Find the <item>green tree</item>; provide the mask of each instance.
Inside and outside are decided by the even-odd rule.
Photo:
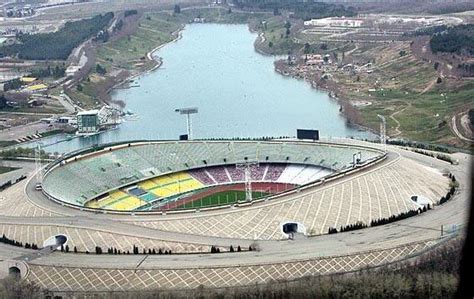
[[[96,71],[98,74],[105,75],[107,72],[105,67],[99,64],[97,64],[96,67]]]
[[[306,54],[310,53],[311,49],[310,45],[309,43],[305,43],[304,46],[304,54]]]
[[[288,21],[286,21],[284,27],[285,28],[286,28],[285,34],[286,32],[286,36],[287,38],[290,34],[291,23]]]

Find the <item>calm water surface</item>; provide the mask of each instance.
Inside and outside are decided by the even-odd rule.
[[[269,57],[258,54],[253,47],[256,35],[249,32],[246,25],[195,24],[187,26],[183,33],[183,38],[160,49],[154,55],[163,59],[162,67],[137,79],[139,87],[114,91],[113,98],[125,101],[128,109],[139,116],[137,120],[124,122],[117,130],[106,132],[94,137],[75,139],[50,146],[48,151],[68,151],[98,143],[135,139],[175,139],[181,134],[186,134],[186,118],[173,111],[177,108],[188,107],[198,107],[200,112],[192,117],[193,131],[193,138],[231,137],[294,136],[297,128],[312,128],[319,129],[322,136],[346,137],[351,136],[366,137],[370,134],[347,126],[345,120],[340,114],[338,104],[329,98],[326,93],[314,90],[306,82],[284,77],[274,71],[274,57]],[[45,141],[46,145],[61,137],[53,137]]]

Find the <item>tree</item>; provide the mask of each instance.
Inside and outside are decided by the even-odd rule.
[[[126,10],[124,14],[124,17],[128,17],[129,16],[138,14],[138,11],[135,9],[131,10]]]
[[[22,83],[20,79],[14,79],[9,81],[5,83],[4,84],[4,91],[19,89],[22,85]]]
[[[310,44],[309,43],[305,43],[304,46],[304,54],[309,54],[311,49],[310,46]]]
[[[105,75],[107,72],[106,68],[99,64],[97,64],[96,67],[96,71],[98,74]]]
[[[471,125],[474,125],[474,109],[470,109],[468,113],[469,117],[469,118]]]
[[[124,23],[122,19],[120,19],[115,25],[113,28],[113,32],[116,32],[121,30],[123,26]]]
[[[181,13],[181,10],[180,5],[176,4],[174,7],[174,13],[177,14]]]
[[[290,34],[291,23],[288,21],[286,21],[284,25],[284,28],[286,28],[286,32],[285,33],[287,38]]]
[[[3,96],[5,95],[0,95],[0,109],[3,109],[7,107],[7,99]]]
[[[271,49],[273,46],[273,42],[270,41],[268,45]]]

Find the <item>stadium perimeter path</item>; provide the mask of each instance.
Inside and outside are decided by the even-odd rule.
[[[43,209],[46,209],[55,213],[73,213],[72,217],[68,216],[55,215],[54,217],[16,217],[0,216],[0,223],[23,225],[27,224],[32,225],[40,224],[45,225],[60,225],[66,227],[92,229],[100,231],[127,235],[146,238],[150,238],[167,241],[214,245],[224,246],[235,245],[239,245],[246,248],[254,242],[250,240],[238,240],[229,238],[202,236],[159,230],[129,224],[122,221],[151,220],[178,217],[183,217],[183,215],[168,215],[132,216],[105,214],[100,214],[86,213],[66,207],[64,207],[47,199],[42,193],[34,190],[34,183],[31,181],[26,187],[26,191],[33,203]],[[392,153],[388,157],[381,165],[377,165],[370,170],[379,168],[394,162],[398,159],[398,155]],[[216,211],[200,213],[204,216],[231,212],[230,208]],[[265,252],[268,246],[273,243],[269,241],[259,241],[259,245]],[[312,244],[311,238],[299,240],[298,243]],[[300,196],[307,192],[312,192],[310,189],[297,194]],[[351,180],[356,174],[342,180]]]
[[[349,232],[306,238],[299,238],[294,241],[258,241],[258,247],[262,250],[255,252],[212,254],[133,256],[95,255],[55,253],[38,257],[27,262],[33,271],[27,277],[50,288],[60,290],[70,290],[78,287],[86,289],[97,284],[97,289],[124,289],[120,282],[128,279],[123,275],[130,275],[130,271],[143,271],[133,277],[137,280],[135,286],[160,287],[192,287],[199,283],[215,286],[238,285],[253,282],[285,277],[290,273],[301,270],[301,274],[354,269],[357,265],[364,266],[359,262],[369,259],[378,259],[387,262],[386,255],[390,255],[394,258],[402,258],[404,254],[408,254],[433,246],[432,239],[439,238],[441,225],[462,224],[466,221],[466,209],[469,198],[469,184],[470,156],[461,154],[454,155],[460,160],[459,165],[453,165],[425,156],[390,146],[392,151],[398,152],[403,156],[425,165],[452,172],[460,183],[460,187],[454,199],[426,213],[387,225]],[[61,215],[63,211],[74,216],[70,217],[62,215],[32,218],[1,216],[0,221],[19,223],[42,223],[50,221],[55,224],[78,225],[90,228],[105,226],[112,231],[134,234],[138,233],[161,238],[165,236],[188,242],[192,239],[211,244],[216,241],[228,244],[230,240],[165,232],[137,227],[117,220],[135,220],[137,217],[84,214],[56,205],[55,210]],[[0,260],[24,257],[30,250],[16,249],[0,244]],[[327,259],[314,269],[307,265],[301,266],[304,260],[314,262],[320,258]],[[214,282],[205,279],[210,275],[217,275],[217,273],[227,273],[224,279],[216,278]],[[78,285],[76,280],[81,277],[87,280],[90,275],[95,275],[96,279]],[[393,247],[406,248],[403,245],[415,242],[421,244],[410,248],[397,250]],[[173,280],[177,273],[187,274],[186,279],[180,277]],[[374,249],[374,254],[361,254]],[[392,159],[396,159],[396,155],[392,155],[387,163]],[[66,274],[72,279],[63,278]],[[245,275],[244,270],[252,272]],[[238,240],[244,244],[247,240]],[[340,258],[334,256],[348,255]],[[149,275],[149,279],[143,277]]]
[[[402,244],[440,237],[441,225],[459,224],[465,222],[466,218],[465,208],[468,201],[469,171],[469,156],[458,154],[460,161],[459,166],[451,165],[442,161],[411,152],[394,148],[404,156],[426,165],[449,170],[455,174],[461,186],[455,199],[424,214],[391,224],[352,232],[306,238],[300,238],[294,241],[257,241],[258,246],[262,251],[249,253],[212,255],[176,255],[171,258],[164,256],[155,256],[149,257],[142,267],[178,267],[194,265],[198,266],[238,264],[269,262],[345,254],[349,254],[366,250],[394,247]],[[106,215],[88,216],[83,216],[43,218],[0,217],[0,221],[7,221],[13,223],[47,223],[77,226],[88,228],[107,228],[110,232],[124,233],[137,236],[155,237],[160,239],[227,246],[238,243],[242,246],[247,246],[253,242],[249,240],[240,240],[191,235],[160,231],[118,222],[111,220],[119,216]],[[68,256],[59,253],[35,260],[45,264],[106,266],[115,265],[126,267],[133,265],[141,257],[125,256],[118,257],[104,255],[100,256],[88,255],[72,259]]]

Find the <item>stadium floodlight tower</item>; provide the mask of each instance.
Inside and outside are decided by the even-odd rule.
[[[191,133],[192,134],[191,118],[191,114],[197,114],[198,112],[198,108],[196,107],[190,107],[188,108],[181,108],[175,109],[175,112],[178,112],[182,115],[186,115],[187,117],[187,129],[188,139],[192,139]]]
[[[242,163],[236,163],[236,168],[243,171],[244,173],[245,182],[246,200],[247,202],[251,202],[253,200],[252,196],[251,175],[251,169],[259,166],[258,162],[244,162]]]
[[[380,139],[382,145],[383,143],[384,152],[387,152],[386,143],[386,121],[385,117],[379,114],[377,114],[377,117],[381,119],[380,130]]]

